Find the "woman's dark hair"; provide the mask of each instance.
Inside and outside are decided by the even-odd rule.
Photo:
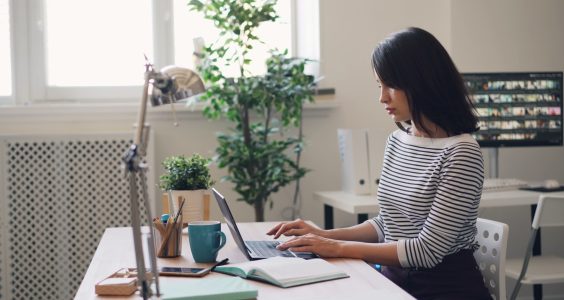
[[[429,134],[429,129],[422,124],[422,117],[424,116],[445,131],[450,136],[478,131],[478,120],[473,106],[462,78],[455,65],[447,52],[437,39],[431,34],[423,29],[411,27],[393,34],[381,42],[374,50],[372,56],[372,66],[382,83],[392,88],[403,90],[406,94],[414,125]],[[397,123],[398,127],[405,130],[401,124]]]

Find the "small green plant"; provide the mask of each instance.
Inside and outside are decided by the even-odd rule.
[[[167,157],[162,164],[164,166],[166,173],[160,176],[160,188],[164,190],[192,190],[209,189],[213,182],[209,170],[210,159],[205,158],[198,154],[195,154],[190,157],[178,156]]]

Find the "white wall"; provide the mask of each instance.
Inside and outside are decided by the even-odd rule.
[[[472,1],[456,0],[393,0],[381,1],[365,0],[320,0],[321,73],[326,77],[321,86],[336,88],[336,95],[317,99],[337,101],[337,108],[307,109],[304,124],[307,146],[303,156],[303,165],[313,170],[302,181],[302,217],[323,225],[323,208],[312,196],[315,191],[340,189],[340,176],[336,132],[338,127],[359,128],[363,127],[378,128],[383,148],[387,133],[396,128],[378,102],[378,92],[370,66],[370,54],[378,42],[390,33],[408,26],[419,26],[432,32],[450,52],[461,71],[527,71],[564,70],[564,1],[554,0],[531,1],[525,0]],[[0,134],[128,131],[136,118],[136,107],[123,109],[91,110],[84,112],[74,109],[57,109],[50,111],[48,116],[34,115],[21,110],[10,111],[0,110]],[[162,111],[156,112],[150,109],[148,120],[155,131],[157,164],[169,155],[199,153],[211,155],[216,145],[214,132],[227,129],[226,121],[207,121],[197,112],[179,112],[180,127],[173,127],[170,115]],[[564,182],[564,147],[544,148],[504,149],[500,150],[500,176],[505,177],[517,177],[530,180],[554,178]],[[525,242],[528,225],[528,212],[526,208],[513,208],[502,211],[492,209],[483,212],[483,216],[505,220],[511,227],[510,256],[517,255]],[[289,187],[274,196],[274,209],[267,211],[266,220],[282,220],[283,209],[290,205],[293,189]],[[254,216],[253,208],[239,202],[233,205],[234,214],[242,221],[252,221]],[[336,226],[353,225],[357,218],[335,210]],[[564,245],[560,236],[549,241],[547,237],[543,246],[549,251],[561,250]],[[218,183],[219,188],[232,200],[235,196],[227,183]],[[212,205],[212,218],[219,219],[218,207]],[[218,179],[225,171],[213,169],[214,177]]]

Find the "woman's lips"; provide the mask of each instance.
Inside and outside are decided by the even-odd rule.
[[[387,114],[392,114],[396,111],[395,110],[394,108],[386,108],[386,111],[389,113]]]

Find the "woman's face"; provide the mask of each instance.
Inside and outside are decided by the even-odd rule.
[[[385,105],[385,109],[395,122],[404,122],[412,119],[407,97],[404,91],[402,90],[389,87],[382,83],[377,76],[377,82],[381,90],[379,102]]]

